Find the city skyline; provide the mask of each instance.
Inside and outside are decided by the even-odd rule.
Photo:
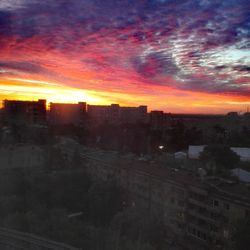
[[[250,52],[249,48],[250,40],[249,2],[245,0],[215,1],[204,0],[174,1],[170,0],[118,1],[111,0],[105,1],[59,1],[3,0],[0,4],[0,100],[9,99],[31,100],[46,99],[50,102],[63,102],[75,103],[83,100],[90,104],[106,105],[118,103],[124,106],[138,106],[142,104],[148,105],[150,110],[161,110],[174,113],[201,113],[218,114],[233,111],[245,111],[250,104]]]
[[[103,104],[91,103],[87,103],[86,100],[82,100],[73,102],[57,102],[49,101],[46,99],[28,99],[30,100],[24,99],[5,99],[0,101],[0,109],[4,110],[4,102],[17,103],[21,105],[23,104],[21,103],[35,103],[44,102],[47,111],[51,111],[51,105],[68,106],[72,106],[84,105],[86,109],[86,111],[88,111],[88,107],[92,107],[119,108],[133,108],[131,109],[140,108],[146,108],[146,113],[149,114],[153,112],[162,112],[162,114],[183,115],[216,115],[214,116],[219,115],[219,116],[224,115],[228,115],[232,113],[235,114],[241,115],[248,114],[249,112],[249,106],[246,107],[246,110],[243,110],[239,112],[237,112],[230,110],[229,112],[225,113],[191,113],[171,112],[171,110],[167,110],[153,109],[151,107],[144,103],[139,103],[136,105],[123,105],[119,103],[109,103]]]

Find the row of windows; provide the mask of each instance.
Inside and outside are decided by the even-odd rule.
[[[194,236],[200,238],[198,239],[206,240],[207,239],[207,235],[204,233],[200,231],[195,228],[189,228],[188,230],[190,234],[192,234]]]
[[[210,199],[210,205],[213,207],[222,208],[226,210],[230,210],[231,207],[229,203],[223,202],[216,199],[212,199],[211,201]],[[179,207],[183,207],[185,206],[185,202],[174,198],[175,197],[171,197],[170,199],[170,203],[178,205]],[[170,191],[174,191],[176,193],[180,194],[184,194],[185,192],[185,191],[176,187],[172,186]],[[190,196],[197,199],[198,198],[203,200],[205,196],[203,195],[197,194],[193,192],[192,192]],[[137,183],[137,190],[138,189],[143,192],[148,192],[148,190],[143,184],[142,186],[140,182],[139,186]],[[215,213],[211,212],[209,217],[216,220],[218,217],[219,216]],[[162,199],[164,196],[164,192],[157,191],[159,192],[153,192]],[[245,210],[245,218],[250,217],[250,210]],[[197,212],[201,212],[203,214],[207,212],[203,209],[202,211],[198,210]],[[147,182],[148,180],[148,178],[142,178],[144,179],[143,182]],[[192,208],[195,209],[195,207]],[[137,182],[138,184],[138,181],[136,181]]]
[[[171,196],[170,201],[172,204],[176,204],[180,207],[184,207],[185,206],[185,202],[181,200],[176,200],[173,196],[172,198]]]
[[[185,193],[185,191],[181,189],[174,186],[172,186],[171,189],[171,191],[178,194],[183,196]]]
[[[230,208],[230,204],[223,202],[223,204],[219,204],[221,203],[217,200],[211,200],[211,205],[214,207],[219,207],[223,205],[223,208],[227,210],[231,209]]]
[[[220,204],[219,200],[213,199],[211,201],[210,199],[210,204],[211,206],[216,208],[217,207],[224,206],[222,207],[226,210],[229,210],[230,208],[230,204],[223,202],[223,204]],[[199,201],[204,202],[206,201],[206,197],[203,195],[197,194],[192,192],[191,194],[190,192],[190,197]]]

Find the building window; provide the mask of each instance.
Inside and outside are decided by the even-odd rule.
[[[184,207],[184,202],[180,200],[178,202],[178,206],[180,207]]]
[[[200,239],[201,237],[201,233],[202,232],[198,231],[197,235]]]
[[[213,232],[217,233],[219,229],[217,226],[210,224],[210,231]]]
[[[245,210],[245,218],[249,218],[250,214],[250,210]]]
[[[207,238],[206,234],[204,232],[203,237],[203,239],[206,240]]]
[[[218,207],[219,205],[219,201],[217,200],[213,200],[213,205],[214,207]]]
[[[230,205],[228,203],[224,203],[224,209],[229,210],[230,209]]]
[[[217,220],[218,216],[216,213],[212,212],[211,211],[210,216],[211,218],[215,220],[216,218]]]

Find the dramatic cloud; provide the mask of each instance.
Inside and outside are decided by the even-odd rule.
[[[7,70],[11,71],[11,70],[24,72],[35,73],[47,73],[41,66],[37,64],[32,62],[28,62],[24,61],[25,62],[17,61],[0,61],[0,67],[3,71],[4,70],[8,71]]]
[[[211,109],[207,100],[213,101],[215,107],[218,103],[218,95],[223,96],[231,106],[218,106],[218,112],[234,107],[233,103],[242,104],[246,103],[245,99],[250,97],[250,2],[246,0],[135,0],[59,0],[55,1],[45,0],[1,0],[0,8],[0,80],[6,80],[11,85],[11,78],[44,82],[56,83],[65,88],[72,88],[87,91],[97,91],[99,96],[105,96],[104,100],[113,102],[119,101],[125,104],[137,104],[141,101],[155,108],[175,108],[180,111],[188,105],[192,108],[195,104],[191,100],[199,100],[200,107],[207,107],[206,111]],[[156,104],[157,96],[164,96]],[[198,112],[203,109],[192,109]],[[209,96],[208,100],[203,96]]]

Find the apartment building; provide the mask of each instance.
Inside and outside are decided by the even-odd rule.
[[[85,117],[86,111],[86,103],[84,102],[80,102],[75,104],[69,103],[50,103],[49,119],[49,123],[53,125],[70,125],[68,124],[78,125],[82,123]]]
[[[87,105],[87,112],[90,119],[99,123],[101,123],[106,122],[115,124],[120,123],[127,123],[146,122],[147,120],[147,106],[131,107],[122,107],[118,104],[113,104],[109,105]]]
[[[46,100],[39,99],[38,101],[30,101],[8,100],[4,100],[3,103],[3,114],[5,122],[12,124],[20,125],[25,124],[29,125],[32,124],[45,124],[46,122]]]
[[[188,246],[183,245],[183,249],[201,250],[204,249],[227,249],[231,233],[231,226],[240,218],[245,218],[250,215],[250,193],[248,189],[245,185],[215,177],[209,177],[202,179],[192,172],[185,170],[173,170],[151,163],[140,162],[133,158],[120,157],[116,152],[100,152],[93,158],[89,158],[87,168],[92,175],[105,180],[114,179],[130,192],[131,196],[131,202],[142,209],[146,209],[150,211],[155,211],[163,216],[165,224],[173,233],[180,243],[189,242]]]

